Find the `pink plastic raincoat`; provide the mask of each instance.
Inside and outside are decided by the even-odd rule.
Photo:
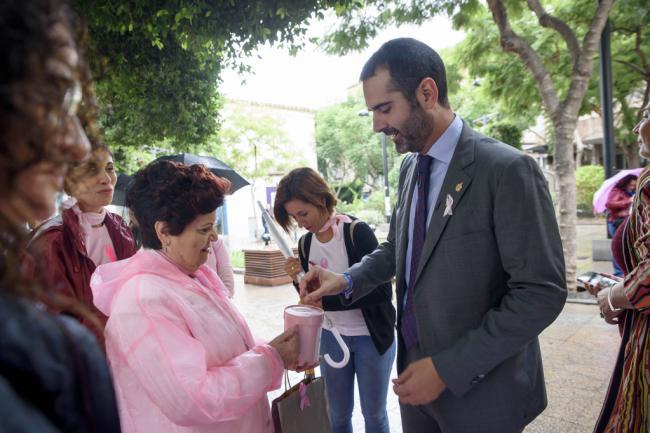
[[[284,366],[278,352],[268,345],[256,343],[244,319],[227,297],[227,291],[215,272],[204,265],[191,278],[157,252],[143,249],[129,259],[99,266],[91,279],[95,306],[109,317],[105,330],[107,355],[113,372],[123,432],[128,433],[207,433],[258,433],[273,432],[267,392],[280,387]]]

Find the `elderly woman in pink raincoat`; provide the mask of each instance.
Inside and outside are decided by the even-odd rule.
[[[214,227],[216,208],[222,204],[228,182],[217,177],[200,165],[189,166],[161,160],[151,164],[137,173],[126,198],[142,230],[143,248],[129,259],[100,266],[93,275],[91,285],[96,306],[109,317],[105,330],[107,355],[113,372],[123,433],[221,432],[260,433],[273,432],[267,393],[280,386],[284,368],[295,369],[299,347],[296,329],[290,329],[267,344],[255,340],[242,316],[228,298],[228,292],[216,272],[204,264],[216,235]]]

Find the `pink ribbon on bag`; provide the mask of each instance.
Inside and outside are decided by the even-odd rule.
[[[300,400],[300,406],[301,412],[305,407],[309,407],[311,404],[307,394],[307,385],[303,382],[301,382],[299,386]]]

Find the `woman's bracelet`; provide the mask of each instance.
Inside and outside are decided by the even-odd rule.
[[[618,312],[623,310],[623,308],[615,308],[612,303],[611,298],[612,289],[610,287],[610,291],[609,289],[607,296],[608,305],[611,311],[614,312]]]

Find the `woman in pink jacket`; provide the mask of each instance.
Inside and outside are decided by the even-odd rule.
[[[105,330],[107,355],[113,372],[123,433],[225,432],[256,433],[273,432],[267,393],[280,386],[284,368],[296,369],[298,338],[294,329],[285,332],[267,344],[256,341],[243,318],[228,298],[226,288],[214,271],[205,265],[210,245],[217,238],[214,226],[217,206],[221,206],[228,182],[215,176],[201,165],[188,166],[167,161],[159,161],[151,164],[136,174],[127,198],[141,229],[143,248],[129,259],[99,266],[91,279],[95,305],[109,317]]]

